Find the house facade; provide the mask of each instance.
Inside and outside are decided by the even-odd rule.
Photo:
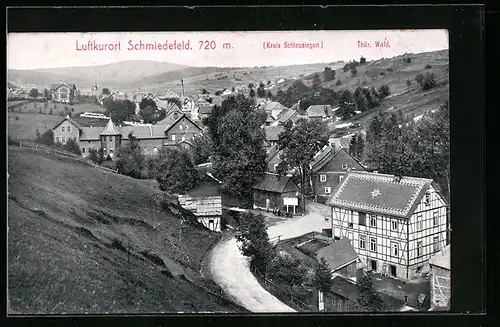
[[[52,84],[50,89],[51,93],[52,100],[56,102],[68,103],[69,104],[74,103],[75,97],[77,96],[78,92],[77,88],[76,88],[75,84],[70,84],[62,82],[56,84]]]
[[[273,173],[277,173],[277,167],[280,162],[281,162],[280,157],[280,153],[281,155],[282,151],[279,151],[278,145],[274,145],[274,146],[270,148],[267,152],[266,161],[267,167],[267,171]]]
[[[221,196],[201,196],[179,195],[178,197],[180,206],[194,214],[198,221],[200,223],[205,227],[210,230],[216,232],[221,232],[222,201]]]
[[[253,205],[253,209],[272,210],[279,210],[283,212],[288,212],[294,214],[300,214],[299,192],[299,188],[289,175],[279,178],[277,174],[269,173],[265,173],[261,181],[253,187],[254,200]]]
[[[116,155],[117,150],[121,147],[131,143],[131,137],[137,140],[138,144],[145,154],[156,154],[162,147],[169,146],[188,146],[192,140],[202,134],[202,129],[184,115],[180,115],[169,124],[163,125],[137,126],[129,126],[117,127],[110,118],[105,127],[86,127],[82,126],[75,120],[70,117],[66,117],[51,130],[54,132],[54,142],[65,144],[71,137],[79,145],[83,156],[86,157],[91,149],[103,149],[104,155],[112,157]]]
[[[447,243],[447,223],[448,205],[436,186],[431,179],[406,177],[364,172],[351,172],[346,174],[342,181],[336,188],[327,203],[331,208],[331,217],[332,237],[337,238],[346,237],[351,240],[352,244],[359,256],[362,264],[367,270],[377,272],[403,280],[411,279],[419,275],[430,256],[441,250]]]
[[[329,145],[331,146],[325,146],[313,159],[310,165],[311,171],[311,181],[315,196],[316,202],[325,203],[332,193],[335,188],[342,180],[346,172],[353,170],[366,171],[364,167],[344,149],[337,149],[336,147]]]

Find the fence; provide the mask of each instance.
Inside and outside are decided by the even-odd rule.
[[[291,290],[286,290],[284,289],[265,277],[256,267],[252,265],[251,270],[256,278],[260,282],[261,286],[285,304],[296,310],[300,312],[316,312],[317,310],[314,306],[307,304],[300,300],[296,297],[292,295]]]

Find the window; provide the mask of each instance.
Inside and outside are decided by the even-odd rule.
[[[438,212],[437,210],[433,212],[433,225],[435,226],[439,225],[439,210]]]
[[[174,135],[173,133],[171,137],[172,141],[175,141],[176,139],[175,133]]]
[[[393,230],[397,231],[398,227],[398,221],[393,220],[392,222],[391,220],[391,230]]]
[[[183,140],[181,141],[185,141],[185,136],[183,134],[181,139]]]
[[[376,238],[370,238],[370,251],[375,252],[377,251],[377,245]]]
[[[113,136],[110,136],[109,138],[109,142],[113,142]]]
[[[430,195],[429,193],[425,193],[425,196],[424,201],[426,206],[429,206],[430,204]]]
[[[364,235],[360,235],[359,244],[359,248],[364,249],[366,249],[366,236]]]
[[[394,242],[391,242],[391,255],[397,257],[398,255],[398,243]]]
[[[113,154],[113,149],[110,149],[109,152],[111,154]]]
[[[375,227],[377,226],[376,221],[376,216],[374,215],[370,215],[370,225],[371,227]]]
[[[60,138],[58,137],[56,137],[56,143],[59,143],[60,142]]]
[[[66,138],[64,137],[62,137],[62,143],[65,143],[66,142]]]
[[[274,171],[276,171],[279,164],[274,164]]]
[[[321,174],[320,177],[320,182],[326,182],[326,174]]]
[[[435,236],[433,240],[433,248],[434,252],[438,252],[440,250],[439,243],[439,236]]]
[[[417,257],[421,256],[422,254],[422,250],[423,244],[422,246],[422,241],[418,241],[417,244]]]
[[[423,225],[422,216],[420,215],[418,216],[417,217],[417,230],[421,230],[423,229]]]
[[[81,149],[82,154],[83,153],[84,154],[86,150],[83,146]]]
[[[71,127],[69,126],[67,126],[67,132],[70,132],[71,131]]]
[[[88,144],[92,143],[90,142],[92,141],[88,141]]]
[[[329,217],[327,216],[325,216],[325,221],[329,221]]]
[[[358,213],[359,221],[359,225],[366,226],[366,213],[364,212],[360,212]]]
[[[179,127],[182,131],[183,126],[181,125],[183,124],[179,125]]]
[[[325,187],[325,194],[331,194],[331,187]]]
[[[341,182],[344,176],[342,175],[340,175],[339,178],[339,184]]]
[[[62,131],[64,134],[65,130],[65,126],[62,126]]]
[[[342,169],[347,169],[348,168],[346,163],[342,163]]]
[[[353,223],[351,222],[349,223],[348,224],[348,228],[352,229],[353,227]]]

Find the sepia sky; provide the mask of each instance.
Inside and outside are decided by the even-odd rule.
[[[192,66],[246,67],[251,66],[274,66],[356,60],[363,56],[370,60],[393,57],[405,53],[417,53],[448,49],[448,34],[446,30],[373,30],[371,31],[281,31],[223,32],[160,32],[50,33],[9,33],[7,47],[7,68],[12,69],[34,69],[60,67],[100,65],[129,60],[152,60]],[[129,39],[136,45],[140,41],[147,43],[183,42],[189,41],[191,50],[129,50]],[[100,44],[116,44],[120,41],[120,50],[84,51],[77,51],[77,41],[80,49],[90,41]],[[285,42],[308,43],[317,44],[317,49],[285,48]],[[215,41],[215,49],[199,49],[201,40]],[[280,43],[280,48],[264,49],[264,42]],[[377,47],[375,41],[388,41],[389,47]],[[370,43],[371,47],[361,47],[358,41]],[[204,42],[203,47],[212,47],[214,43]],[[231,49],[222,49],[225,43],[230,43]]]

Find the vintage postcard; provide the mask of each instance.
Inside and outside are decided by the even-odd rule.
[[[258,313],[450,311],[450,243],[450,196],[449,47],[447,30],[319,30],[315,31],[29,33],[9,33],[7,41],[8,121],[8,314]]]

